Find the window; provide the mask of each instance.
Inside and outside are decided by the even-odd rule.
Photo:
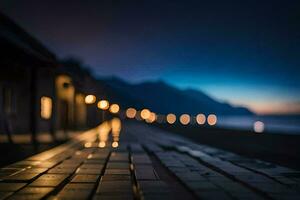
[[[44,96],[42,97],[41,98],[41,117],[44,119],[49,119],[51,118],[52,110],[52,99],[49,97]]]

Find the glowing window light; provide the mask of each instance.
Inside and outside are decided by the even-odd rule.
[[[131,119],[135,117],[137,112],[136,109],[132,108],[128,108],[126,111],[126,116]]]
[[[190,122],[190,116],[187,114],[183,114],[179,117],[181,118],[179,119],[182,124],[185,125],[189,124]]]
[[[141,115],[142,119],[148,119],[150,117],[151,113],[149,109],[144,109],[141,111]]]
[[[262,133],[264,130],[264,123],[260,121],[256,121],[253,126],[254,131],[257,133]]]
[[[40,113],[42,118],[45,119],[50,119],[52,114],[52,99],[49,97],[44,96],[42,97],[41,98],[41,109]]]
[[[174,124],[176,121],[176,115],[171,113],[169,114],[168,114],[166,118],[168,123],[170,124]]]
[[[119,112],[120,108],[118,104],[113,104],[109,107],[111,108],[109,109],[111,113],[115,113],[114,114]]]
[[[109,102],[106,100],[100,100],[97,105],[98,108],[103,110],[107,110],[109,107]]]
[[[204,114],[199,114],[196,116],[196,120],[199,125],[201,125],[205,124],[206,118]]]
[[[119,143],[117,142],[113,142],[112,145],[113,148],[117,148],[119,145]]]
[[[208,124],[212,126],[216,124],[217,122],[217,116],[214,114],[210,114],[209,116],[208,114],[207,120]]]
[[[95,103],[96,99],[97,98],[93,95],[87,95],[85,98],[85,103],[87,104],[91,104]]]

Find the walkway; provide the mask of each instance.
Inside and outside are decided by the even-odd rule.
[[[300,172],[270,163],[246,158],[235,154],[207,146],[198,144],[179,136],[164,132],[159,129],[143,124],[127,122],[122,125],[122,130],[119,137],[118,133],[113,126],[108,129],[103,125],[77,136],[67,143],[0,169],[0,199],[120,199],[187,199],[281,199],[300,199]],[[116,148],[108,147],[107,142],[105,148],[103,141],[107,139],[106,133],[112,129]]]

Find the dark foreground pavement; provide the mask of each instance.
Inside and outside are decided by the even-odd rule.
[[[228,152],[207,146],[197,144],[184,138],[142,124],[132,123],[125,123],[122,127],[121,136],[118,148],[107,147],[103,148],[99,147],[98,133],[103,140],[100,127],[87,131],[68,142],[52,149],[28,158],[0,169],[0,199],[118,199],[223,199],[300,199],[300,172],[270,163],[244,157]]]

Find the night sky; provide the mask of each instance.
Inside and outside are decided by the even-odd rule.
[[[216,1],[158,0],[140,1],[115,0],[101,1],[88,1],[24,0],[8,0],[0,2],[0,10],[6,14],[37,38],[60,58],[74,56],[82,59],[98,76],[117,76],[131,82],[137,82],[160,79],[180,88],[193,88],[201,90],[218,99],[227,101],[239,105],[245,105],[259,113],[300,113],[300,0],[286,0],[278,1],[274,0],[226,1],[222,0]]]

